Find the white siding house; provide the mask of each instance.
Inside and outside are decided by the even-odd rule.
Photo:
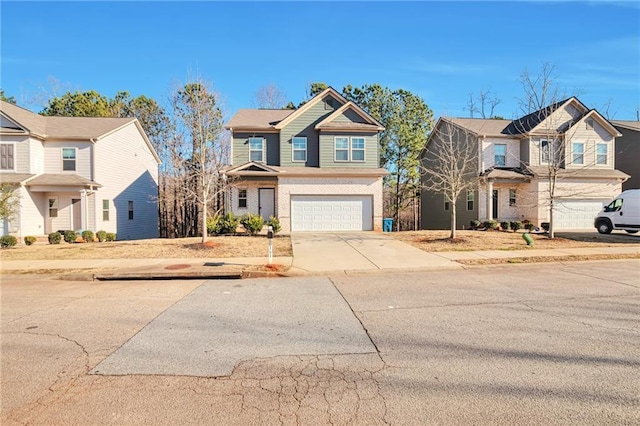
[[[0,170],[0,183],[14,187],[20,199],[19,212],[12,218],[3,218],[3,235],[8,233],[18,237],[43,235],[60,230],[85,230],[114,232],[120,240],[154,238],[158,236],[158,218],[157,207],[159,158],[137,120],[129,118],[45,117],[5,102],[0,103],[0,145],[2,152],[2,166]]]

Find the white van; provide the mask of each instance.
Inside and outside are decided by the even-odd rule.
[[[640,229],[640,189],[632,189],[624,191],[608,204],[603,209],[597,216],[594,221],[594,225],[600,234],[609,234],[613,230],[624,230],[629,233],[637,233]]]

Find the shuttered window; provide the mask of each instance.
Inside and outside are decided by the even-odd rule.
[[[14,144],[0,144],[0,164],[1,162],[0,169],[3,170],[14,170]]]

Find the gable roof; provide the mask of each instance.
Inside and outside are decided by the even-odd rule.
[[[308,110],[316,104],[324,99],[328,95],[330,95],[338,100],[343,104],[347,104],[347,100],[339,93],[331,87],[328,88],[319,93],[313,98],[296,110],[275,126],[276,129],[281,129],[285,126]]]
[[[294,110],[270,109],[240,109],[229,121],[225,126],[226,129],[243,130],[241,129],[256,130],[266,130],[273,129],[274,126],[282,120],[294,112]]]
[[[385,128],[376,120],[354,103],[349,101],[343,105],[315,126],[316,130],[330,129],[335,130],[364,130],[381,131]],[[349,122],[334,122],[334,120],[342,115],[348,110],[352,111],[365,120],[365,123]]]
[[[572,128],[583,122],[588,118],[593,118],[600,122],[600,125],[606,129],[610,134],[616,137],[622,136],[614,126],[596,110],[590,110],[574,122],[570,123],[569,124],[564,131],[568,131]]]

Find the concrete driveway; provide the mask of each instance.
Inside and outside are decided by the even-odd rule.
[[[305,233],[291,233],[291,240],[294,258],[293,267],[310,272],[327,272],[344,271],[345,273],[363,271],[390,270],[396,269],[403,270],[417,270],[425,268],[450,268],[454,269],[461,268],[460,264],[433,253],[427,253],[397,240],[386,234],[371,232],[333,233],[329,232],[321,233]]]

